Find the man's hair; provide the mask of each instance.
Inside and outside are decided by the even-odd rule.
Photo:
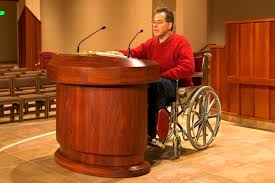
[[[166,14],[166,18],[165,18],[167,22],[172,23],[171,31],[172,29],[173,31],[174,23],[174,15],[172,10],[167,7],[159,7],[155,9],[154,14],[159,13],[165,12],[164,13]]]

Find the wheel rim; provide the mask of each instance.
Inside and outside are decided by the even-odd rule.
[[[189,140],[194,148],[199,149],[205,149],[208,145],[212,143],[216,136],[219,129],[220,123],[221,110],[219,98],[215,93],[211,87],[205,86],[197,91],[192,98],[188,109],[187,122],[187,131]]]

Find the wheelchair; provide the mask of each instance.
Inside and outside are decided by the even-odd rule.
[[[172,141],[173,145],[173,153],[175,158],[178,158],[180,154],[181,144],[182,140],[190,142],[195,149],[200,150],[207,148],[216,138],[221,122],[221,105],[218,97],[213,88],[209,86],[209,63],[212,56],[208,51],[195,56],[195,74],[191,77],[195,86],[182,86],[181,80],[177,80],[176,96],[176,100],[164,108],[159,110],[158,115],[157,130],[157,137],[148,145],[157,146],[164,149],[168,143]],[[170,122],[166,122],[168,125],[160,125],[161,122],[167,120]]]

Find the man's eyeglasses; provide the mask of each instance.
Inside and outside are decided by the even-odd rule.
[[[160,25],[164,23],[164,21],[154,21],[153,19],[152,24],[153,25],[155,24]]]

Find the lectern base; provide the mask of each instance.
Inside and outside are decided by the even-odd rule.
[[[97,165],[85,164],[71,160],[63,156],[59,149],[55,152],[55,161],[60,165],[66,168],[76,172],[91,175],[104,177],[121,178],[134,177],[143,175],[149,173],[151,165],[146,161],[138,165],[132,166],[101,166]]]

